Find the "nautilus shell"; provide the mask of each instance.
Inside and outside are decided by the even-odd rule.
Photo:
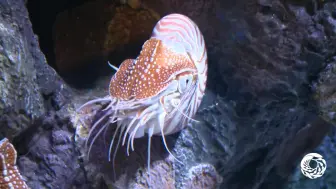
[[[134,138],[144,137],[147,132],[149,139],[149,150],[150,148],[150,139],[152,135],[161,135],[164,143],[169,153],[165,140],[165,135],[171,134],[179,131],[189,124],[197,110],[205,93],[207,74],[207,53],[203,36],[197,25],[190,19],[186,16],[179,14],[169,14],[158,21],[153,30],[151,37],[145,42],[139,55],[136,59],[128,59],[122,62],[118,69],[113,66],[117,71],[113,76],[110,82],[109,89],[109,96],[93,100],[88,102],[78,109],[79,112],[83,107],[93,103],[106,102],[110,104],[103,110],[106,113],[91,127],[90,136],[93,130],[99,128],[98,133],[94,137],[89,147],[90,149],[96,137],[111,123],[117,123],[117,131],[120,131],[117,146],[118,148],[120,141],[124,146],[128,135],[127,144],[127,151],[129,154],[129,146],[134,150],[133,146]],[[116,132],[112,138],[109,153],[109,158],[114,141],[116,137]],[[107,116],[109,121],[103,126],[98,126]]]
[[[30,187],[26,184],[24,179],[20,173],[18,168],[16,164],[17,160],[17,153],[14,147],[9,141],[6,137],[0,141],[0,188],[3,189],[30,189]]]

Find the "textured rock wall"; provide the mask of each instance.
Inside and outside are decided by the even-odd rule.
[[[13,141],[14,145],[18,151],[18,166],[28,185],[32,188],[68,188],[76,186],[77,175],[79,174],[79,180],[80,188],[85,188],[85,178],[78,164],[78,154],[74,145],[73,136],[74,130],[68,122],[69,113],[67,113],[70,106],[71,95],[68,87],[52,68],[48,66],[45,58],[39,47],[37,36],[33,33],[26,8],[23,0],[13,1],[0,0],[0,93],[1,97],[0,104],[0,114],[1,138],[5,136]]]
[[[42,52],[40,51],[36,35],[32,31],[31,24],[28,17],[28,13],[24,5],[24,1],[0,1],[0,7],[1,11],[0,16],[1,29],[0,36],[1,43],[0,44],[0,71],[1,100],[0,105],[0,125],[8,125],[1,130],[1,134],[10,138],[19,134],[26,129],[33,120],[43,116],[46,112],[58,110],[62,108],[66,102],[69,92],[66,86],[54,70],[49,67]]]
[[[31,38],[34,36],[25,36],[26,28],[30,28],[28,17],[22,13],[18,11],[18,6],[22,6],[22,2],[18,2],[12,7],[5,1],[1,1],[0,4],[1,15],[0,20],[1,25],[0,30],[0,71],[0,93],[1,97],[0,104],[0,125],[9,125],[0,131],[3,138],[5,136],[11,138],[27,128],[27,124],[33,119],[45,114],[45,108],[43,98],[39,90],[39,86],[37,82],[37,74],[34,67],[35,59],[30,51],[31,51],[33,44],[27,43],[27,38]],[[21,15],[15,16],[15,15],[21,13]]]
[[[335,54],[336,50],[336,3],[328,3],[322,7],[324,8],[316,11],[312,18],[323,30],[325,34],[325,44],[321,44],[315,49],[318,53],[323,55],[325,66],[317,76],[316,80],[312,82],[312,88],[314,93],[314,97],[317,101],[317,104],[319,108],[320,114],[327,121],[335,125],[335,106],[335,91],[336,87],[335,82],[336,74],[335,70],[336,60]],[[336,188],[335,175],[336,170],[335,165],[336,155],[335,151],[336,147],[336,141],[335,128],[333,128],[331,132],[326,136],[322,142],[314,151],[322,155],[328,165],[323,177],[317,180],[311,180],[304,177],[301,173],[300,167],[296,166],[295,172],[289,181],[287,188],[298,188],[296,189],[305,188]]]

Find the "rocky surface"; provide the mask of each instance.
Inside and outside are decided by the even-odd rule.
[[[336,124],[336,88],[335,84],[336,78],[336,58],[335,54],[336,46],[336,5],[331,3],[326,5],[324,10],[319,11],[313,18],[314,21],[319,23],[323,26],[326,37],[326,45],[330,51],[327,51],[323,48],[319,48],[319,52],[325,56],[325,66],[323,70],[317,75],[318,79],[313,82],[313,88],[321,114],[325,119],[334,124]]]
[[[314,150],[317,153],[321,154],[326,161],[327,164],[327,168],[323,176],[318,179],[312,180],[307,178],[302,175],[300,167],[298,165],[293,175],[290,179],[288,183],[287,189],[294,189],[317,188],[335,188],[336,184],[335,180],[336,166],[335,168],[336,153],[335,148],[336,150],[336,142],[335,127],[332,132],[327,136],[325,137],[323,141],[319,146],[319,147]]]
[[[0,1],[0,21],[1,25],[0,40],[0,86],[1,88],[0,93],[1,97],[0,106],[0,125],[7,125],[1,129],[1,136],[11,139],[15,136],[18,136],[23,130],[27,129],[33,120],[45,115],[46,112],[51,111],[60,110],[67,102],[70,91],[68,89],[66,85],[53,69],[49,67],[43,54],[39,48],[37,37],[32,31],[31,24],[28,17],[28,13],[24,5],[24,1]]]
[[[46,112],[42,95],[38,91],[40,90],[38,84],[37,73],[34,67],[35,60],[36,60],[31,51],[36,43],[34,44],[28,43],[27,40],[34,41],[33,35],[29,36],[25,36],[26,28],[30,28],[29,21],[27,15],[17,10],[18,6],[22,6],[22,2],[17,2],[13,7],[9,8],[7,2],[1,1],[0,6],[1,11],[0,20],[1,25],[0,30],[0,83],[0,93],[1,97],[0,104],[0,125],[9,125],[1,130],[1,137],[5,137],[12,138],[28,127],[28,123],[33,119],[42,115]],[[12,14],[21,14],[16,17]],[[51,75],[46,77],[52,77],[52,73]]]
[[[126,157],[125,148],[121,147],[116,156],[114,175],[112,163],[107,161],[108,145],[113,134],[113,126],[94,142],[89,161],[82,140],[76,140],[73,124],[76,116],[73,110],[87,100],[106,95],[108,81],[110,76],[98,78],[89,89],[81,90],[69,87],[47,63],[38,46],[37,37],[33,34],[23,0],[0,0],[0,92],[1,96],[0,107],[1,134],[12,140],[18,152],[18,166],[31,188],[123,188],[147,188],[149,184],[166,188],[204,188],[261,189],[307,186],[297,172],[290,178],[305,153],[316,151],[327,157],[328,168],[325,179],[319,181],[315,188],[332,187],[332,173],[336,171],[332,160],[335,142],[334,132],[329,134],[334,112],[333,67],[336,50],[335,1],[274,1],[268,0],[250,1],[238,1],[234,4],[212,0],[170,1],[145,0],[140,3],[130,2],[139,11],[150,10],[161,16],[173,12],[183,13],[192,18],[199,26],[204,35],[207,46],[209,59],[209,72],[206,95],[196,117],[202,123],[194,124],[176,135],[167,136],[170,148],[183,164],[174,161],[165,151],[160,137],[153,137],[152,142],[152,158],[151,180],[146,173],[146,166],[147,137],[135,141],[135,151]],[[137,22],[132,22],[127,28],[138,28]],[[119,60],[130,55],[124,55],[120,52]],[[79,48],[74,54],[81,54],[83,49]],[[145,34],[133,39],[140,40]],[[289,186],[285,186],[288,179],[291,181]],[[124,34],[116,32],[115,37]],[[74,43],[69,39],[64,42]],[[122,13],[118,19],[123,20]]]
[[[40,50],[37,36],[33,33],[31,24],[29,20],[27,11],[23,0],[16,1],[0,1],[0,95],[1,93],[0,112],[1,138],[5,136],[11,140],[18,152],[18,167],[24,177],[27,178],[27,185],[31,188],[68,188],[76,186],[77,175],[80,174],[78,182],[81,188],[85,188],[85,177],[83,172],[78,165],[78,161],[79,157],[75,147],[73,137],[74,130],[68,120],[69,115],[68,110],[71,106],[71,91],[63,81],[51,67],[49,67],[43,54]]]
[[[313,84],[315,91],[315,98],[316,98],[318,102],[318,106],[320,107],[321,114],[324,118],[325,119],[334,124],[336,124],[336,88],[334,84],[336,81],[336,57],[332,57],[328,62],[328,63],[325,69],[320,73],[317,81],[313,83]]]

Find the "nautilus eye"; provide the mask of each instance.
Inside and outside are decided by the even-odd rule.
[[[189,74],[188,75],[180,76],[178,80],[179,80],[179,91],[180,93],[184,93],[192,84],[193,79],[193,75]]]
[[[173,99],[172,98],[171,103],[173,107],[178,107],[181,101],[180,99]]]

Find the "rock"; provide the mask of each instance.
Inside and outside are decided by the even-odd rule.
[[[5,125],[1,131],[1,136],[11,139],[15,136],[17,136],[24,130],[28,128],[32,121],[42,116],[47,112],[51,110],[59,110],[68,103],[70,92],[66,85],[53,69],[49,67],[44,56],[40,50],[38,45],[37,38],[33,33],[27,11],[24,7],[23,1],[12,2],[4,1],[0,1],[0,7],[1,11],[0,16],[1,29],[0,36],[1,45],[0,46],[0,88],[1,99],[0,106],[0,124]]]
[[[79,186],[79,188],[85,188],[87,182],[81,168],[78,154],[72,138],[74,131],[72,127],[69,123],[69,109],[71,109],[71,90],[51,67],[47,63],[43,54],[40,50],[36,35],[34,35],[25,5],[23,0],[17,1],[0,1],[0,96],[1,94],[0,112],[1,138],[6,137],[12,142],[18,152],[18,167],[22,174],[26,179],[27,185],[32,188],[66,188]]]
[[[299,165],[297,166],[293,175],[290,179],[288,184],[287,189],[304,189],[309,187],[314,188],[334,188],[335,186],[335,181],[334,183],[336,170],[335,164],[336,150],[335,152],[336,143],[335,141],[336,137],[335,133],[335,129],[334,127],[331,133],[327,136],[326,136],[321,144],[314,151],[322,155],[324,160],[326,160],[327,168],[323,176],[318,179],[316,179],[312,180],[305,177],[301,172],[300,166]]]
[[[319,107],[320,112],[324,119],[328,121],[333,124],[336,124],[334,113],[336,111],[335,106],[335,99],[336,95],[334,82],[336,81],[336,58],[335,54],[336,48],[336,18],[335,11],[336,5],[333,3],[326,3],[322,10],[318,11],[316,15],[314,15],[314,20],[321,24],[323,26],[325,37],[325,44],[322,44],[315,47],[315,49],[321,49],[322,52],[325,58],[323,61],[325,66],[322,71],[318,75],[317,80],[312,83],[314,92],[315,94],[315,98]]]
[[[336,57],[333,57],[327,65],[325,69],[321,72],[317,81],[313,83],[314,88],[316,93],[315,92],[315,97],[318,101],[318,104],[320,108],[321,113],[325,120],[327,120],[334,124],[336,124],[336,117],[335,113],[336,109],[335,106],[336,98],[335,87],[334,83],[336,82]]]
[[[28,127],[30,121],[42,115],[46,110],[42,94],[38,92],[40,89],[37,72],[34,67],[35,62],[39,60],[35,57],[39,52],[32,52],[31,50],[35,44],[27,42],[36,40],[33,35],[25,36],[25,32],[30,32],[26,29],[32,30],[25,9],[22,11],[17,10],[21,6],[21,2],[16,2],[10,5],[1,0],[0,5],[1,12],[0,15],[0,21],[1,25],[0,30],[0,91],[1,98],[0,103],[0,125],[2,125],[1,137],[6,137],[10,139],[17,135]],[[19,13],[19,16],[12,16]]]
[[[318,110],[309,87],[314,78],[325,65],[324,59],[329,53],[334,52],[328,42],[328,38],[324,34],[325,27],[315,22],[315,16],[311,16],[312,12],[307,12],[306,4],[293,4],[289,2],[285,3],[279,1],[247,2],[238,2],[233,6],[213,1],[201,2],[202,6],[192,6],[186,2],[165,1],[157,2],[160,6],[142,0],[143,7],[148,7],[162,15],[172,12],[183,13],[191,17],[200,27],[205,37],[209,56],[209,74],[208,89],[203,103],[196,118],[202,120],[201,124],[196,124],[183,130],[178,136],[172,136],[175,155],[182,160],[183,164],[173,163],[176,183],[175,188],[183,188],[189,184],[187,171],[203,162],[210,162],[223,178],[221,184],[216,183],[214,188],[269,188],[270,184],[274,188],[282,188],[302,156],[316,148],[330,129],[330,125],[318,116]],[[105,152],[102,157],[97,156],[94,162],[103,168],[102,173],[106,176],[111,168],[107,168],[108,163],[103,163],[108,150],[104,145],[108,145],[111,134],[107,134],[105,140],[98,137],[93,151]],[[131,165],[126,165],[117,160],[115,164],[121,167],[127,166],[132,171],[124,171],[126,175],[134,175],[134,161],[145,166],[144,158],[138,159],[136,154],[132,154],[127,158]],[[145,154],[146,139],[137,140],[136,153]],[[135,182],[143,183],[147,176],[136,175]],[[160,163],[168,162],[167,154],[160,158],[153,162]],[[198,178],[205,181],[209,177],[205,176]],[[313,15],[319,14],[320,10],[316,9]],[[217,176],[211,176],[215,181]],[[154,180],[160,180],[160,176]],[[124,187],[129,186],[126,182]],[[125,153],[123,149],[119,150]]]
[[[237,2],[234,6],[213,1],[188,3],[188,2],[157,1],[157,7],[149,1],[142,1],[144,7],[148,7],[162,15],[172,12],[179,12],[190,16],[199,26],[203,32],[208,49],[209,59],[209,74],[208,89],[203,103],[196,118],[202,120],[202,124],[196,124],[183,130],[173,141],[173,150],[178,158],[182,160],[183,165],[174,162],[175,188],[182,188],[189,186],[188,171],[193,167],[205,162],[211,162],[222,177],[222,183],[217,183],[212,187],[225,188],[282,188],[302,156],[316,148],[330,129],[330,125],[318,116],[318,110],[309,87],[313,79],[325,65],[324,60],[329,51],[334,52],[328,44],[328,39],[324,34],[324,25],[316,24],[315,17],[305,8],[306,4],[299,4],[283,3],[279,1],[247,2]],[[102,169],[103,174],[108,175],[107,163],[103,163],[104,157],[108,149],[102,144],[110,142],[100,138],[95,143],[96,151],[106,152],[102,156],[94,160]],[[135,160],[138,164],[145,165],[145,160],[136,158],[137,154],[131,154],[128,158],[129,166],[116,161],[116,165],[128,168],[132,167],[131,171],[125,171],[127,175],[132,174]],[[145,154],[146,139],[138,139],[135,153]],[[135,182],[143,182],[147,175],[136,174]],[[167,155],[164,155],[154,162],[161,163],[168,161]],[[209,178],[205,176],[198,179],[205,182]],[[212,179],[216,180],[216,174],[212,174]],[[112,134],[108,134],[105,138],[111,138]],[[161,180],[158,176],[152,180]],[[153,185],[160,185],[159,181]]]
[[[304,154],[315,151],[333,156],[333,133],[324,138],[329,132],[333,118],[333,72],[331,68],[334,63],[335,47],[334,39],[335,2],[293,1],[238,1],[234,4],[211,0],[176,1],[146,0],[131,3],[137,10],[124,7],[118,11],[112,6],[110,12],[115,11],[117,16],[106,20],[112,26],[124,23],[120,28],[110,27],[111,39],[103,41],[107,46],[94,46],[94,53],[105,55],[104,49],[118,49],[113,52],[120,57],[108,57],[118,64],[118,60],[129,56],[124,54],[129,45],[134,45],[132,56],[137,56],[134,49],[141,48],[140,40],[150,35],[149,27],[154,21],[152,17],[148,20],[137,17],[141,12],[148,16],[154,12],[161,16],[174,12],[182,13],[188,16],[196,22],[204,35],[208,50],[209,64],[207,90],[202,104],[195,118],[201,121],[174,135],[167,136],[168,147],[182,163],[176,162],[167,152],[160,137],[153,137],[151,151],[151,180],[147,173],[147,137],[135,140],[135,150],[127,157],[125,147],[119,147],[114,164],[108,161],[108,148],[116,127],[111,125],[93,144],[89,160],[84,141],[80,137],[75,139],[76,114],[74,108],[91,99],[107,95],[107,86],[113,72],[107,69],[108,74],[97,73],[97,81],[87,89],[70,88],[47,63],[38,46],[37,39],[33,34],[23,0],[0,1],[0,46],[0,79],[2,99],[0,103],[1,134],[11,139],[18,152],[18,167],[27,179],[26,184],[32,188],[147,188],[148,184],[165,188],[181,188],[200,187],[203,183],[209,188],[252,189],[284,188],[288,180],[297,179],[297,168]],[[128,15],[137,22],[144,21],[145,32],[134,38],[116,40],[116,47],[113,39],[117,36],[122,36],[140,27],[128,23]],[[75,43],[89,35],[74,37],[82,29],[77,29],[67,40],[75,39],[73,49],[82,43]],[[81,55],[91,51],[84,47],[77,49],[74,59],[82,59]],[[328,177],[318,183],[331,187],[332,178]],[[334,172],[334,162],[327,160],[330,173]],[[84,122],[92,121],[101,115],[95,113]],[[77,72],[86,75],[74,66],[69,73]],[[84,10],[83,15],[95,9],[93,5],[91,9],[77,9]],[[71,55],[57,57],[65,60]],[[93,38],[88,38],[88,44],[92,44]],[[298,181],[295,186],[306,185]],[[296,175],[290,178],[294,170]],[[318,116],[321,111],[323,119]],[[10,83],[5,85],[5,80]]]
[[[27,179],[27,184],[33,188],[90,188],[84,172],[83,171],[83,164],[77,146],[75,145],[73,136],[74,130],[70,124],[67,124],[67,121],[60,118],[55,114],[48,114],[45,119],[55,120],[53,122],[45,123],[43,124],[51,124],[47,127],[41,127],[41,120],[37,120],[26,133],[15,139],[15,143],[19,148],[22,155],[18,160],[19,167],[22,168],[22,174],[26,175]]]

